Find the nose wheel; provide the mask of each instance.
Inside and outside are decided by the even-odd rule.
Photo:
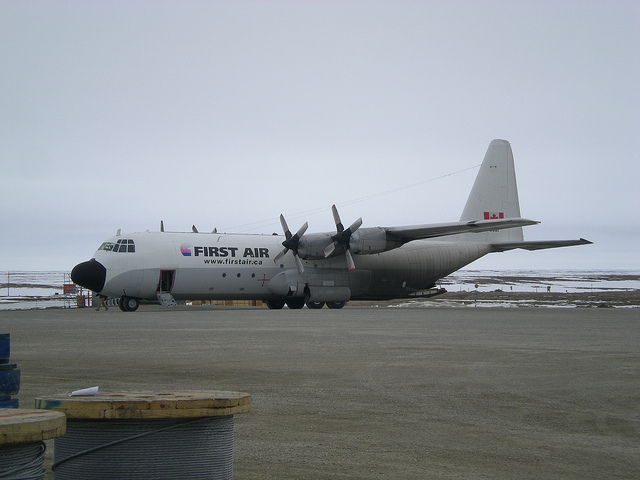
[[[136,311],[139,306],[139,300],[135,298],[126,296],[121,296],[118,303],[120,309],[124,312],[129,312]]]

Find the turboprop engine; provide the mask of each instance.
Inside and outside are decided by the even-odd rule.
[[[391,249],[396,248],[403,243],[399,240],[396,242],[389,238],[385,229],[381,227],[376,227],[372,228],[361,228],[351,235],[348,242],[350,252],[356,254],[372,254],[381,253]],[[343,245],[339,244],[327,255],[327,246],[334,243],[333,235],[329,233],[315,233],[302,236],[299,242],[298,249],[298,254],[302,259],[309,260],[313,260],[326,258],[330,256],[335,256],[346,253]]]
[[[385,228],[378,227],[360,229],[353,234],[350,243],[350,248],[353,253],[358,254],[370,254],[381,253],[401,246],[403,242],[400,239],[394,240],[389,236]]]
[[[348,270],[351,271],[355,269],[355,265],[352,254],[376,254],[399,247],[405,242],[388,234],[387,229],[379,227],[360,229],[362,222],[362,218],[357,219],[349,228],[345,229],[340,219],[336,206],[332,205],[332,211],[336,226],[336,234],[320,233],[305,235],[309,223],[304,224],[295,235],[291,233],[283,215],[279,216],[285,235],[285,239],[282,243],[284,249],[273,259],[276,263],[289,251],[293,252],[299,275],[305,271],[300,259],[311,260],[316,260],[345,254]]]

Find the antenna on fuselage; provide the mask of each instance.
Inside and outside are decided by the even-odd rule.
[[[164,227],[163,220],[161,220],[160,225],[160,232],[164,232]]]
[[[192,225],[192,232],[195,233],[199,233],[195,225]]]

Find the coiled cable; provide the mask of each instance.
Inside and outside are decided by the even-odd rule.
[[[188,419],[96,420],[67,420],[67,435],[56,439],[54,465],[56,480],[90,480],[125,478],[132,480],[189,479],[207,479],[231,480],[233,461],[233,416]]]
[[[14,445],[7,445],[0,447],[0,480],[39,480],[43,479],[45,472],[43,468],[44,458],[46,446],[43,442]]]

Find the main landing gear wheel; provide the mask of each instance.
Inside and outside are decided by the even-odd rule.
[[[301,309],[304,307],[305,303],[304,298],[294,298],[296,299],[291,299],[286,301],[286,303],[289,309]]]
[[[285,303],[284,301],[278,300],[268,300],[267,299],[266,304],[269,309],[281,309],[284,307]]]
[[[310,301],[306,303],[306,304],[309,309],[321,309],[324,305],[326,303],[322,302],[312,302]]]
[[[328,302],[326,303],[328,308],[331,309],[340,309],[344,307],[346,303],[347,302],[342,301],[340,302]]]
[[[125,312],[130,312],[135,311],[139,308],[139,303],[138,299],[131,297],[126,296],[122,296],[119,300],[118,304],[120,309]]]

